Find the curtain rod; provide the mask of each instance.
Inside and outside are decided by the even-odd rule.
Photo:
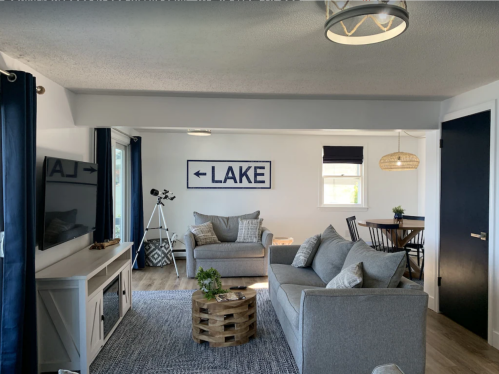
[[[135,141],[139,140],[135,137],[131,136],[126,133],[115,128],[111,128],[112,130],[117,132]]]
[[[17,76],[15,73],[11,73],[7,71],[3,70],[0,69],[0,74],[7,76],[7,80],[10,82],[14,82],[17,80]],[[39,94],[41,95],[45,93],[45,88],[42,86],[37,86],[36,89],[37,94]]]

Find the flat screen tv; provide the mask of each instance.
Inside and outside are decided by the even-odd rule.
[[[97,190],[97,174],[98,165],[92,163],[49,157],[45,157],[43,173],[44,191],[43,225],[40,249],[44,250],[86,234],[95,230],[96,220]]]

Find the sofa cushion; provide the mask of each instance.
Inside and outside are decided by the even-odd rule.
[[[292,266],[297,267],[310,267],[320,244],[321,237],[319,233],[316,235],[311,237],[305,240],[304,242],[300,247],[293,261]]]
[[[194,259],[218,259],[241,258],[260,258],[264,257],[264,246],[260,243],[238,243],[224,242],[222,243],[199,246],[194,249]]]
[[[300,310],[301,294],[303,290],[308,289],[321,289],[324,287],[316,287],[303,285],[289,284],[284,284],[280,286],[277,292],[277,300],[282,308],[286,316],[292,325],[296,330],[297,333],[299,329],[299,318]]]
[[[343,265],[348,254],[354,243],[345,239],[337,233],[335,229],[330,225],[323,233],[321,236],[321,242],[314,259],[312,263],[312,268],[322,280],[324,283],[328,283],[341,272]]]
[[[326,285],[314,271],[312,268],[296,268],[290,265],[282,264],[270,264],[268,273],[270,286],[273,287],[275,292],[277,292],[278,287],[284,284],[291,284],[324,288]]]
[[[348,255],[342,268],[346,268],[352,265],[361,262],[363,263],[363,288],[396,288],[400,282],[406,266],[406,252],[388,253],[377,251],[368,246],[364,241],[360,240],[354,244]]]
[[[255,212],[238,216],[233,216],[227,217],[211,215],[205,215],[194,211],[195,224],[198,225],[210,221],[212,222],[215,233],[220,241],[225,242],[235,242],[237,238],[238,232],[239,223],[238,218],[247,219],[258,219],[260,215],[260,210]]]

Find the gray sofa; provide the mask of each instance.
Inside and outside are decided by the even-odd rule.
[[[346,374],[370,374],[375,366],[390,362],[395,363],[407,374],[423,374],[425,370],[426,340],[426,317],[428,297],[422,290],[421,286],[402,277],[397,288],[377,288],[325,289],[326,284],[312,268],[296,268],[291,266],[299,245],[271,246],[269,252],[269,286],[270,298],[301,374],[321,374],[325,373]]]
[[[272,243],[273,235],[268,229],[262,227],[262,241],[258,243],[236,243],[238,232],[239,223],[238,218],[249,219],[257,219],[260,215],[260,211],[244,215],[227,217],[206,215],[194,212],[195,224],[198,225],[211,221],[216,235],[221,242],[220,244],[213,244],[197,246],[193,234],[189,231],[184,235],[186,250],[186,259],[187,277],[194,278],[199,267],[208,268],[212,267],[219,271],[222,277],[266,276],[268,269],[268,251],[269,247]]]

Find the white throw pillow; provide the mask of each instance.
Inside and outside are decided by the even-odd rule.
[[[348,267],[344,269],[334,278],[327,284],[326,289],[340,289],[361,288],[363,283],[363,263],[359,262]]]
[[[243,219],[239,218],[239,223],[238,234],[236,242],[243,243],[254,243],[261,242],[262,230],[262,223],[263,219]]]

